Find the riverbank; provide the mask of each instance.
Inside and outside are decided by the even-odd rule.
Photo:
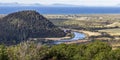
[[[72,31],[74,35],[74,37],[73,38],[62,39],[66,37],[62,37],[62,38],[31,38],[29,39],[30,41],[36,41],[38,43],[38,42],[42,44],[54,45],[54,44],[56,45],[56,44],[61,44],[61,43],[64,43],[64,44],[72,44],[72,43],[85,43],[85,42],[88,42],[88,40],[85,40],[86,37],[86,35],[82,33],[79,32]],[[79,42],[78,40],[80,40]],[[89,41],[90,41],[90,40]]]
[[[72,31],[74,32],[72,32],[74,36],[72,37],[67,37],[55,38],[43,38],[46,40],[59,41],[67,41],[76,40],[80,40],[81,38],[81,40],[86,38],[86,35],[84,33],[80,32]]]

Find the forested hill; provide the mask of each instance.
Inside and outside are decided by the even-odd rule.
[[[27,40],[29,38],[34,38],[49,37],[61,37],[65,36],[65,35],[64,31],[63,31],[57,27],[51,22],[37,12],[35,11],[28,10],[26,11],[21,11],[9,14],[1,19],[0,22],[0,43],[12,43],[13,41],[16,42],[21,42],[19,41]]]

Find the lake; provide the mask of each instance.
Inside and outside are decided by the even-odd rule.
[[[5,7],[1,6],[0,9],[0,14],[8,14],[14,12],[25,10],[35,10],[42,14],[120,14],[120,7],[40,7],[38,6],[34,7],[36,6],[31,6],[17,7],[11,7],[3,6]]]

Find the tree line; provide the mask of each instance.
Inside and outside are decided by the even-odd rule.
[[[120,49],[112,50],[112,47],[108,44],[104,42],[96,41],[95,42],[86,44],[71,44],[69,45],[65,44],[55,45],[51,47],[38,45],[31,42],[32,43],[23,43],[13,46],[8,46],[0,45],[0,60],[120,60]]]

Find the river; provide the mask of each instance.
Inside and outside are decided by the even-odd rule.
[[[85,34],[77,32],[73,32],[74,36],[73,38],[69,39],[62,40],[54,41],[53,44],[60,44],[66,42],[70,42],[83,39],[86,37]]]

